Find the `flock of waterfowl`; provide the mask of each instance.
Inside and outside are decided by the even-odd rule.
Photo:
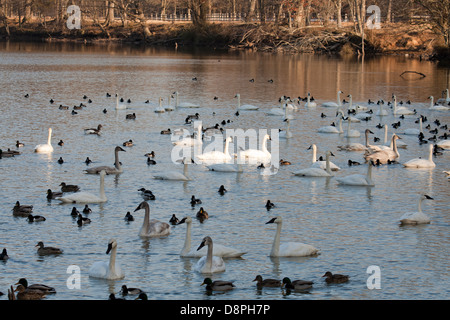
[[[368,127],[365,131],[365,143],[350,143],[346,145],[337,146],[337,151],[353,152],[360,151],[364,153],[359,160],[367,163],[367,175],[353,174],[334,178],[339,185],[365,186],[375,186],[372,176],[372,167],[399,163],[400,155],[398,141],[402,134],[417,135],[417,143],[430,143],[428,158],[411,159],[400,163],[407,168],[434,168],[433,158],[450,148],[450,142],[447,138],[447,126],[439,123],[439,118],[434,122],[435,128],[428,127],[429,132],[434,135],[425,139],[423,125],[428,120],[415,110],[411,110],[404,106],[399,106],[394,94],[388,104],[381,100],[376,103],[378,108],[377,116],[383,116],[390,112],[401,120],[406,115],[417,117],[418,129],[395,133],[387,140],[388,124],[380,125],[386,131],[384,144],[377,145],[369,143],[369,135],[373,133]],[[173,226],[186,225],[186,236],[184,246],[180,252],[180,256],[198,259],[193,269],[202,274],[222,273],[226,270],[226,259],[241,257],[247,252],[215,243],[211,236],[205,236],[197,246],[191,247],[192,218],[188,216],[178,220],[174,213],[171,219],[165,222],[150,218],[150,206],[148,202],[156,199],[151,189],[138,189],[144,199],[134,211],[144,210],[145,214],[139,236],[152,238],[170,236]],[[301,108],[335,108],[338,125],[334,122],[329,126],[317,128],[319,133],[343,135],[348,138],[360,138],[360,132],[351,128],[351,123],[371,120],[374,111],[368,109],[374,102],[369,100],[368,105],[353,105],[352,96],[348,94],[349,102],[340,100],[340,95],[344,92],[338,91],[336,102],[317,103],[309,92],[305,98],[293,99],[286,97],[280,98],[280,107],[271,109],[266,115],[280,115],[287,125],[287,129],[280,129],[280,137],[287,139],[292,138],[289,125]],[[119,152],[127,152],[123,147],[132,147],[131,139],[114,148],[115,161],[113,166],[87,167],[85,174],[99,174],[100,184],[99,193],[81,192],[79,187],[61,182],[61,191],[47,190],[47,200],[70,204],[84,204],[83,214],[89,215],[92,211],[87,204],[105,203],[108,199],[104,181],[106,175],[122,174],[124,170],[119,159]],[[193,162],[203,161],[209,170],[214,171],[243,172],[243,168],[238,160],[238,166],[233,163],[237,159],[246,160],[253,159],[262,169],[271,162],[271,153],[266,146],[272,137],[265,135],[262,140],[261,149],[251,149],[241,150],[234,154],[229,152],[229,145],[232,141],[232,137],[225,138],[223,151],[211,151],[200,154]],[[283,218],[279,215],[269,220],[265,224],[276,224],[276,231],[271,250],[268,254],[272,257],[287,257],[314,256],[320,254],[320,250],[311,245],[298,242],[281,242],[281,235]],[[107,244],[106,253],[110,255],[109,261],[99,261],[92,264],[89,271],[89,277],[113,280],[123,280],[126,276],[126,266],[123,270],[117,260],[118,242],[112,238]],[[317,146],[313,143],[310,148],[312,152],[312,163],[308,167],[292,172],[293,176],[306,177],[333,177],[341,168],[331,162],[330,157],[335,156],[331,150],[326,150],[325,159],[317,157]],[[10,299],[43,299],[46,295],[56,293],[55,289],[42,285],[29,286],[24,278],[16,284],[16,289],[8,289]],[[283,287],[290,290],[310,290],[315,282],[308,280],[291,280],[288,276],[281,279],[264,279],[259,274],[255,279],[258,288],[271,287]],[[186,135],[175,141],[173,145],[188,148],[203,146],[208,129],[212,135],[222,134],[221,126],[217,125],[210,128],[197,127],[193,136]],[[417,212],[407,212],[397,220],[402,224],[423,224],[430,223],[430,219],[422,210],[422,201],[434,199],[428,195],[420,194]],[[189,159],[183,158],[185,172],[171,171],[162,171],[154,174],[153,179],[189,181],[187,171]],[[44,217],[33,214],[33,205],[23,205],[18,200],[12,209],[14,216],[28,217],[29,221],[46,221]],[[236,288],[232,281],[216,280],[206,277],[202,284],[210,291],[226,291]],[[158,113],[166,112],[180,108],[199,108],[199,105],[179,102],[178,92],[175,92],[175,107],[168,105],[164,108],[160,98],[158,107],[154,111]],[[430,109],[434,111],[450,111],[450,100],[447,89],[447,98],[436,102],[430,97],[431,102]],[[326,283],[346,283],[349,279],[349,275],[335,274],[327,271],[324,275]],[[64,254],[59,248],[45,246],[40,240],[36,246],[38,255]],[[48,143],[37,145],[33,150],[38,153],[53,153],[54,149],[51,143],[52,129],[48,128]],[[123,284],[121,292],[123,296],[134,295],[139,299],[147,299],[147,293],[137,288],[128,288]],[[74,206],[71,213],[79,226],[91,223],[91,219],[84,217]],[[237,93],[237,117],[239,111],[256,111],[260,108],[249,104],[241,104],[240,95]],[[197,211],[196,218],[203,222],[210,217],[203,206]],[[103,127],[100,123],[96,128],[84,128],[85,134],[100,135]],[[116,110],[127,110],[127,104],[116,95]],[[0,157],[18,156],[21,152],[9,150],[0,152]],[[149,164],[156,164],[154,151],[145,155]],[[177,137],[179,131],[170,128],[160,133]],[[192,207],[202,204],[201,200],[192,195],[190,202]],[[186,124],[191,124],[191,120],[201,117],[198,112],[186,118]],[[0,260],[6,261],[9,257],[5,247],[0,256]],[[268,199],[265,207],[268,211],[277,206]],[[124,218],[127,222],[135,220],[130,211]],[[227,191],[222,184],[217,192],[223,196]],[[281,159],[279,165],[290,166],[290,161]],[[136,119],[136,113],[126,114],[126,119]],[[349,160],[349,166],[360,165],[357,161]],[[18,149],[25,145],[17,140],[16,145]],[[342,129],[342,123],[347,121],[347,130]],[[85,163],[89,166],[91,161],[88,156]],[[109,299],[117,299],[114,294],[110,294]],[[323,112],[321,118],[328,117]],[[66,109],[61,104],[60,109]]]

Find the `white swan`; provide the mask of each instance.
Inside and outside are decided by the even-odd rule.
[[[317,106],[317,103],[313,101],[311,101],[311,97],[309,91],[307,94],[307,102],[305,102],[305,107],[309,108],[313,108]]]
[[[58,200],[62,202],[63,203],[102,203],[107,201],[107,198],[105,194],[104,185],[104,178],[106,174],[106,170],[102,170],[100,173],[100,189],[99,196],[93,194],[88,192],[77,192],[63,197],[55,198]]]
[[[281,216],[269,220],[266,224],[275,223],[277,224],[277,229],[272,246],[270,254],[271,257],[295,257],[317,255],[319,252],[319,250],[312,246],[307,244],[296,242],[288,242],[280,244],[280,238],[282,226],[282,220]]]
[[[363,151],[367,150],[368,146],[370,145],[369,142],[369,134],[373,134],[373,133],[370,129],[366,129],[365,132],[365,145],[364,145],[360,143],[350,143],[346,145],[342,146],[337,146],[338,150],[349,151]]]
[[[429,154],[428,159],[416,158],[410,160],[404,163],[403,164],[404,167],[411,168],[433,168],[437,165],[433,162],[433,153],[434,145],[430,143],[429,148]]]
[[[347,130],[344,135],[345,137],[349,138],[360,137],[360,132],[358,130],[352,129],[351,128],[351,122],[353,121],[348,121],[348,125]]]
[[[393,150],[393,142],[390,138],[388,142],[388,126],[386,123],[384,126],[384,145],[375,145],[369,144],[367,151],[369,154],[382,150],[386,150],[390,149]],[[407,144],[402,141],[398,140],[396,140],[396,147],[399,148],[406,148]]]
[[[439,98],[437,101],[438,104],[446,104],[450,103],[450,98],[449,89],[447,89],[445,90],[446,94],[446,98]]]
[[[446,149],[450,149],[450,140],[446,139],[448,140],[441,140],[436,142],[436,145],[441,148]]]
[[[393,114],[396,115],[412,115],[416,113],[416,112],[407,108],[402,106],[398,107],[397,104],[396,96],[394,95],[392,96],[393,102]]]
[[[341,105],[340,94],[343,93],[343,92],[339,90],[337,93],[337,102],[325,102],[320,105],[323,107],[340,107]]]
[[[353,106],[352,96],[350,93],[347,97],[349,98],[349,106],[347,107],[347,111],[356,112],[358,110],[363,111],[369,109],[366,106],[358,105]]]
[[[202,136],[202,125],[200,124],[197,128],[197,133],[195,137],[189,137],[191,136],[186,137],[186,136],[179,140],[173,142],[172,141],[173,145],[187,147],[197,146],[196,147],[203,145]]]
[[[361,186],[374,186],[374,183],[372,179],[372,168],[373,164],[369,162],[368,164],[367,173],[366,175],[358,174],[353,174],[348,176],[342,177],[336,177],[336,181],[337,181],[339,185]]]
[[[165,111],[171,111],[175,110],[175,107],[171,105],[171,99],[172,97],[169,93],[168,98],[167,105],[164,106]]]
[[[433,198],[425,194],[421,194],[418,203],[418,211],[414,212],[408,212],[404,214],[400,217],[400,224],[403,225],[407,225],[426,224],[430,223],[430,219],[428,215],[422,212],[422,207],[421,209],[422,201],[427,199],[429,200],[433,200]]]
[[[183,173],[176,171],[166,171],[160,172],[154,175],[153,178],[159,180],[164,180],[185,181],[189,181],[190,179],[187,175],[187,169],[188,165],[186,159],[186,157],[183,161],[184,165],[184,171]]]
[[[297,171],[293,172],[293,174],[297,176],[314,177],[331,177],[332,175],[330,164],[330,160],[331,152],[327,150],[326,155],[326,164],[325,171],[321,168],[312,167],[301,169]]]
[[[399,159],[400,155],[397,149],[396,140],[401,138],[399,138],[396,134],[393,134],[392,138],[392,142],[393,148],[385,149],[377,151],[371,154],[367,153],[364,156],[365,160],[368,161],[373,161],[373,163],[377,163],[384,164],[395,161]]]
[[[237,108],[239,110],[257,110],[260,108],[258,107],[253,105],[247,104],[241,105],[240,96],[240,94],[236,94],[236,96],[234,96],[238,99]]]
[[[135,212],[139,210],[144,209],[145,210],[145,214],[142,226],[139,233],[139,236],[144,237],[160,237],[169,235],[171,231],[171,226],[167,223],[159,221],[154,219],[150,219],[150,209],[149,205],[146,201],[142,201],[139,205],[134,211]]]
[[[97,174],[101,172],[102,170],[106,171],[107,174],[115,174],[122,173],[123,169],[121,164],[119,160],[119,151],[127,152],[119,146],[115,146],[114,152],[115,158],[114,167],[108,166],[99,166],[86,169],[84,171],[89,174]]]
[[[155,113],[165,113],[165,109],[162,105],[163,98],[162,100],[161,96],[159,99],[159,104],[154,110]]]
[[[89,276],[94,278],[98,278],[110,280],[114,280],[123,279],[125,275],[121,268],[119,264],[116,263],[117,246],[117,242],[115,239],[111,239],[108,244],[108,247],[106,253],[107,254],[111,253],[109,263],[104,261],[95,262],[91,267],[89,271]]]
[[[388,115],[388,111],[383,109],[383,103],[379,102],[378,105],[379,103],[379,110],[375,112],[376,116],[386,116]]]
[[[34,151],[38,153],[50,153],[54,150],[51,144],[52,128],[49,128],[48,131],[48,139],[46,144],[40,144],[36,145]]]
[[[218,151],[216,150],[200,154],[196,157],[200,160],[211,160],[223,162],[227,162],[231,160],[232,158],[230,154],[229,153],[229,143],[234,139],[231,136],[226,138],[225,143],[224,151]]]
[[[329,133],[338,134],[343,133],[342,124],[344,113],[341,111],[343,110],[338,110],[337,115],[335,116],[339,116],[339,118],[338,127],[331,125],[327,126],[323,126],[318,129],[318,132],[321,133]]]
[[[207,255],[206,246],[198,250],[194,248],[191,249],[191,240],[192,218],[190,217],[184,217],[177,225],[181,224],[186,223],[187,227],[186,228],[186,233],[184,245],[182,250],[180,253],[180,257],[189,257],[189,258],[193,257],[200,258]],[[229,247],[215,243],[213,247],[213,256],[216,256],[224,258],[235,258],[240,257],[246,253],[230,247]]]
[[[196,104],[189,102],[179,102],[179,95],[177,91],[175,93],[174,91],[175,97],[175,108],[198,108],[201,107],[197,104]]]
[[[423,133],[423,130],[422,117],[419,117],[419,128],[407,128],[403,133],[403,134],[408,135],[415,135],[417,136],[421,133]]]
[[[273,116],[283,116],[287,113],[286,112],[287,105],[284,97],[280,98],[280,107],[276,107],[269,109],[271,110],[267,112],[266,115]],[[292,106],[291,107],[293,110]]]
[[[122,103],[119,103],[119,98],[117,94],[116,95],[116,104],[115,109],[120,110],[122,110],[127,109],[127,105]]]
[[[440,104],[434,104],[434,97],[432,96],[429,97],[430,101],[430,105],[429,110],[438,111],[446,111],[450,110],[450,108]],[[448,96],[448,91],[447,94]]]
[[[217,256],[213,256],[213,242],[211,238],[207,235],[202,241],[197,250],[199,250],[206,245],[208,247],[207,251],[207,255],[200,258],[194,267],[194,270],[201,273],[216,273],[225,271],[225,264],[222,258]]]
[[[293,137],[293,135],[291,131],[290,130],[290,120],[291,119],[287,118],[284,120],[287,124],[286,129],[285,131],[280,131],[279,134],[279,138],[285,139],[289,139]]]
[[[267,163],[271,161],[271,154],[267,149],[266,144],[268,140],[271,140],[270,136],[267,133],[263,138],[261,146],[262,150],[254,149],[248,149],[240,152],[238,156],[239,156],[241,160],[247,160],[260,162]]]
[[[308,150],[311,149],[313,150],[312,163],[311,167],[315,168],[319,168],[323,170],[326,170],[326,161],[321,161],[317,160],[317,148],[315,144],[312,144],[308,149]],[[329,161],[329,164],[332,171],[336,171],[340,170],[340,167],[334,164],[333,162]]]

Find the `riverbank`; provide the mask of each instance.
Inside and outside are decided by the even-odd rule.
[[[53,21],[49,21],[44,25],[40,23],[29,23],[19,27],[17,22],[9,22],[9,35],[3,26],[0,30],[0,38],[4,40],[8,39],[14,41],[70,41],[90,43],[118,42],[156,46],[183,47],[200,46],[219,49],[240,50],[251,50],[267,52],[302,53],[334,54],[345,55],[362,55],[362,37],[355,33],[353,26],[349,24],[340,29],[315,25],[303,28],[289,28],[285,26],[275,26],[271,24],[262,25],[254,23],[210,23],[206,28],[197,28],[188,22],[181,23],[163,22],[129,23],[126,28],[119,24],[108,27],[85,21],[80,29],[69,30],[68,28],[59,26]],[[381,29],[366,30],[364,48],[364,55],[406,55],[421,59],[442,61],[450,57],[450,51],[441,44],[439,37],[426,25],[397,24],[384,24]]]

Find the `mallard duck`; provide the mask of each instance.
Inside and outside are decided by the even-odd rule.
[[[84,206],[83,212],[84,214],[88,214],[92,213],[92,209],[90,208],[89,208],[88,204],[85,204],[85,208]]]
[[[36,284],[28,285],[28,282],[26,278],[22,278],[15,284],[17,285],[21,285],[26,289],[31,291],[32,290],[40,291],[40,292],[48,294],[49,293],[56,293],[56,289],[47,285],[41,284]]]
[[[63,251],[61,249],[53,247],[45,247],[43,242],[41,241],[35,246],[38,247],[37,253],[41,255],[56,254],[61,254]]]
[[[286,277],[282,279],[282,284],[286,289],[297,290],[301,291],[302,290],[307,290],[311,288],[314,282],[312,281],[301,280],[297,280],[291,281],[290,278]]]
[[[125,285],[122,285],[121,290],[122,295],[129,295],[127,294],[134,295],[138,295],[142,293],[144,293],[144,291],[138,288],[129,288]]]
[[[50,200],[55,199],[62,196],[64,194],[61,192],[54,192],[50,189],[48,189],[47,192],[47,199]]]
[[[175,215],[174,213],[169,221],[172,225],[177,225],[179,222],[179,220]]]
[[[328,271],[321,277],[326,277],[325,281],[328,283],[343,283],[348,281],[349,280],[349,276],[348,275],[336,274],[332,274],[332,273]]]
[[[206,290],[211,291],[226,291],[231,290],[236,286],[230,281],[226,281],[220,280],[212,281],[211,278],[205,278],[202,284],[200,285],[206,285]]]
[[[61,182],[60,187],[61,185],[61,191],[64,192],[76,192],[80,190],[80,188],[76,185],[68,185],[64,182]]]
[[[27,218],[29,222],[36,222],[45,221],[46,219],[45,217],[38,215],[34,215],[34,216],[30,214],[29,214]]]
[[[40,300],[45,297],[45,293],[38,291],[32,290],[28,290],[22,285],[20,283],[14,291],[19,293],[16,294],[17,300]]]
[[[80,214],[78,214],[77,224],[80,226],[91,223],[91,219],[90,219],[86,217],[84,217]]]
[[[218,191],[220,195],[224,195],[227,191],[224,186],[225,185],[221,185]]]
[[[257,281],[257,287],[281,287],[281,281],[276,279],[263,279],[261,275],[257,275],[253,281]]]
[[[192,194],[191,201],[191,206],[195,206],[197,204],[202,204],[202,201],[199,199],[195,198],[194,194],[193,196]]]
[[[196,217],[202,221],[209,218],[209,216],[207,212],[203,209],[203,208],[202,206],[198,212],[197,211]]]
[[[134,221],[134,218],[129,211],[128,211],[125,216],[124,219],[126,221]]]
[[[9,256],[8,256],[6,248],[3,248],[2,252],[0,254],[0,261],[5,261],[9,259]]]
[[[13,211],[13,215],[28,217],[28,215],[32,212],[33,208],[33,206],[31,205],[21,205],[19,201],[18,200],[12,210]]]

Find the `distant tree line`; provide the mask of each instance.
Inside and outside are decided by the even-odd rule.
[[[233,17],[237,15],[247,22],[272,23],[278,25],[287,24],[291,27],[305,27],[317,21],[325,25],[334,25],[339,28],[343,25],[343,20],[353,22],[356,31],[362,32],[365,21],[370,14],[366,12],[368,6],[375,5],[380,8],[381,22],[386,23],[402,21],[407,22],[424,20],[432,24],[435,30],[444,37],[445,42],[448,46],[450,33],[450,0],[279,0],[0,0],[0,21],[6,26],[8,18],[18,18],[20,24],[26,24],[32,17],[45,23],[50,19],[62,24],[67,16],[66,8],[70,5],[78,5],[84,13],[84,17],[88,17],[103,27],[109,26],[118,18],[125,27],[129,21],[141,22],[156,14],[161,15],[184,15],[189,16],[193,23],[198,26],[207,25],[209,15],[220,13],[226,13]]]

